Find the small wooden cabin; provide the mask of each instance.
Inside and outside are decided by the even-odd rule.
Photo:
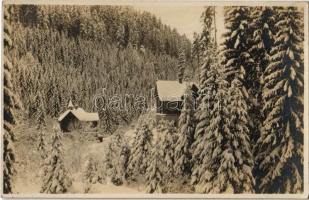
[[[198,88],[194,83],[190,82],[169,81],[165,80],[158,80],[156,83],[156,91],[155,89],[156,95],[155,93],[156,99],[156,115],[157,121],[163,119],[171,121],[172,120],[176,122],[177,123],[182,108],[183,98],[188,87],[191,87],[194,99],[195,98],[197,97]]]
[[[77,129],[81,129],[86,130],[94,129],[98,126],[99,118],[98,113],[89,113],[87,112],[83,109],[78,107],[74,108],[74,107],[71,101],[70,101],[68,106],[68,110],[61,114],[58,120],[60,127],[63,132],[70,132]]]

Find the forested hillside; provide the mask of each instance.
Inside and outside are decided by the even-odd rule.
[[[105,94],[117,94],[121,96],[128,94],[149,96],[156,79],[176,79],[177,69],[177,59],[179,51],[185,51],[186,60],[190,60],[190,43],[186,37],[179,34],[173,29],[161,23],[159,19],[146,12],[138,12],[129,7],[105,6],[55,6],[17,5],[12,7],[12,37],[16,46],[11,55],[14,65],[13,80],[14,84],[27,112],[30,117],[34,116],[38,107],[42,102],[47,115],[56,117],[64,110],[70,98],[76,104],[88,110],[94,109],[93,99],[97,94],[102,93],[102,89],[106,88]],[[107,114],[100,112],[101,117],[107,116],[112,123],[117,124],[120,117],[128,122],[140,113],[141,108],[133,105],[133,98],[126,112],[113,110]]]
[[[4,110],[5,126],[4,145],[4,189],[6,193],[23,192],[28,189],[35,193],[110,193],[111,189],[131,189],[135,192],[160,193],[222,193],[245,194],[251,193],[272,194],[277,193],[304,194],[304,121],[304,13],[302,7],[228,6],[223,8],[225,33],[220,36],[223,42],[218,44],[216,30],[216,6],[206,6],[201,16],[202,33],[195,33],[192,49],[189,41],[148,13],[140,13],[128,7],[106,6],[20,6],[10,7],[5,15]],[[102,100],[95,109],[93,99],[105,89],[106,95],[121,96],[128,94],[148,96],[157,79],[193,79],[198,76],[198,96],[194,93],[190,83],[182,96],[182,108],[177,119],[161,118],[164,114],[149,110],[142,112],[142,107],[150,105],[134,104],[140,100],[131,99],[126,109],[101,109]],[[69,100],[88,110],[98,110],[101,123],[104,127],[89,132],[84,129],[77,129],[70,132],[61,132],[56,119],[66,106]],[[21,124],[15,124],[14,112],[19,108],[17,96],[21,98],[25,116]],[[128,125],[118,126],[123,120]],[[42,171],[40,175],[36,175],[38,168]],[[13,166],[17,166],[16,174]]]

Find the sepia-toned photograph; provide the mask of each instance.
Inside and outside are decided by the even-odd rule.
[[[308,4],[300,2],[254,3],[168,2],[109,3],[90,1],[84,4],[75,1],[54,5],[52,1],[18,2],[3,1],[2,10],[2,110],[2,176],[1,184],[3,197],[144,197],[148,198],[161,197],[203,198],[216,197],[283,197],[308,197],[308,90]]]

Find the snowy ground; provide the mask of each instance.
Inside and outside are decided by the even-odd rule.
[[[102,184],[98,183],[94,184],[92,184],[90,191],[87,193],[98,193],[103,194],[101,193],[111,194],[130,193],[145,193],[141,191],[138,191],[137,189],[122,185],[123,186],[116,186],[109,182],[110,183]],[[72,186],[71,191],[73,193],[81,193],[81,190],[82,192],[84,188],[82,182],[74,182]]]
[[[41,161],[39,152],[36,149],[38,141],[37,140],[37,131],[31,122],[25,122],[27,123],[22,123],[17,126],[15,131],[16,139],[15,145],[16,159],[16,173],[14,179],[14,187],[13,192],[16,194],[36,194],[40,193],[41,181],[40,173],[41,169],[40,165]],[[72,185],[68,192],[71,193],[83,193],[84,187],[81,174],[83,165],[88,157],[93,157],[99,162],[103,162],[105,154],[105,151],[109,138],[104,138],[102,144],[79,133],[71,133],[72,135],[67,135],[63,137],[63,142],[64,163],[69,172],[70,176],[73,180]],[[128,185],[117,186],[113,185],[108,179],[102,184],[100,183],[92,184],[89,193],[145,193],[137,186],[126,186]],[[131,142],[134,135],[134,129],[130,129],[126,131],[125,136],[128,138],[128,142]],[[47,130],[52,130],[53,122],[51,119],[51,125],[47,127]],[[46,132],[47,136],[46,135],[47,141],[52,132]],[[73,134],[77,135],[72,136]]]

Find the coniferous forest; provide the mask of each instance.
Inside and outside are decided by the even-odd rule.
[[[4,5],[4,71],[4,80],[3,193],[21,194],[104,193],[204,193],[209,194],[230,193],[243,194],[304,193],[304,187],[304,88],[304,7],[228,6],[223,8],[225,32],[218,36],[216,21],[217,12],[215,6],[205,6],[200,17],[202,31],[194,34],[192,42],[186,35],[163,23],[160,18],[148,12],[136,10],[131,6],[23,5]],[[196,84],[198,91],[194,94],[188,83],[181,98],[181,109],[176,120],[158,119],[154,102],[147,97],[156,86],[157,79]],[[74,106],[98,114],[98,127],[90,131],[80,128],[68,133],[59,127],[61,115],[68,110],[68,103],[73,101]],[[124,109],[122,102],[115,101],[106,108],[107,96],[113,96],[122,99],[128,94],[135,97],[126,100]]]

